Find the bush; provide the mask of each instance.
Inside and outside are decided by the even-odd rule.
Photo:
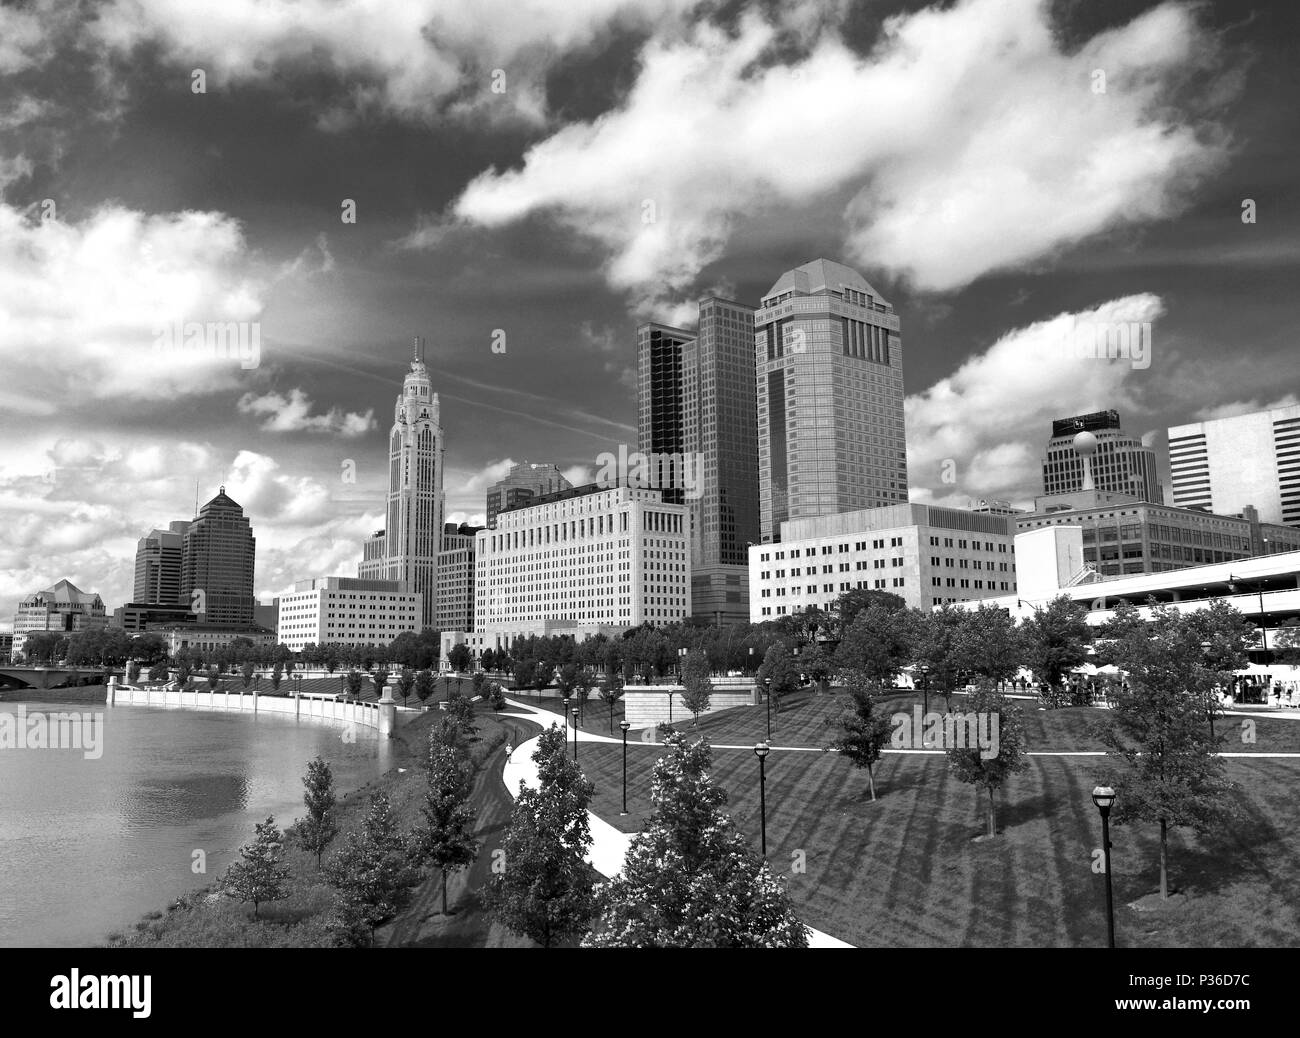
[[[494,710],[503,710],[506,706],[506,698],[502,686],[498,683],[492,683],[489,687],[487,692],[490,707]]]

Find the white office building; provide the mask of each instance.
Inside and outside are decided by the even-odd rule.
[[[387,645],[403,632],[421,630],[423,602],[421,593],[404,590],[403,582],[397,581],[329,576],[296,582],[293,591],[279,598],[278,641],[293,651],[300,651],[306,644]]]
[[[648,622],[657,626],[685,619],[691,614],[691,593],[689,511],[686,505],[665,503],[659,490],[590,485],[543,496],[497,514],[497,527],[476,534],[474,634],[466,637],[455,631],[450,643],[463,641],[476,651],[506,647],[518,636],[565,631],[580,640],[599,631],[622,630]]]
[[[1256,507],[1261,522],[1300,526],[1300,404],[1168,428],[1173,504],[1182,508],[1197,509],[1228,516],[1241,516],[1248,505]]]
[[[828,609],[842,593],[862,587],[899,595],[910,607],[929,608],[935,605],[975,600],[1016,591],[1013,516],[916,504],[903,504],[782,522],[779,541],[749,547],[750,622],[759,623],[815,607]]]

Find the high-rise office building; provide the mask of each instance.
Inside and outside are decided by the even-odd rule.
[[[488,528],[495,528],[495,518],[499,512],[522,505],[532,498],[571,488],[572,484],[554,464],[535,464],[524,461],[513,466],[503,478],[488,488],[486,495],[486,520]]]
[[[683,358],[683,347],[694,341],[695,334],[684,329],[649,322],[638,329],[638,448],[641,454],[680,457],[685,448]],[[660,486],[664,502],[679,504],[685,500],[684,488],[675,486]]]
[[[437,588],[437,565],[444,522],[443,474],[445,445],[440,420],[439,401],[423,358],[423,342],[416,338],[412,362],[395,405],[394,420],[389,439],[389,487],[387,496],[386,527],[367,540],[358,570],[358,578],[399,581],[406,591],[421,595],[421,627],[435,627]]]
[[[758,539],[758,489],[754,349],[754,307],[711,295],[700,301],[697,331],[650,323],[638,329],[639,403],[639,450],[648,456],[690,458],[691,488],[684,487],[682,462],[665,460],[651,465],[652,474],[659,478],[665,502],[688,504],[691,513],[692,615],[716,623],[745,622],[748,618],[747,546]]]
[[[444,529],[438,567],[438,590],[436,626],[439,631],[474,631],[475,542],[477,533],[485,528],[463,524],[447,523]],[[534,496],[529,494],[528,501]]]
[[[1254,506],[1263,522],[1300,526],[1300,404],[1168,428],[1173,503],[1179,507],[1209,511],[1223,515],[1242,515],[1246,506]]]
[[[250,523],[241,506],[228,496],[223,485],[217,496],[202,506],[197,517],[189,523],[182,540],[182,558],[179,603],[190,605],[198,615],[198,622],[207,624],[251,626],[253,621],[255,542]]]
[[[758,465],[760,496],[760,535],[763,543],[779,540],[782,522],[907,502],[908,486],[904,413],[903,356],[898,315],[861,275],[840,263],[819,259],[785,272],[763,297],[755,319]]]
[[[138,604],[174,606],[180,601],[183,537],[190,524],[186,521],[170,522],[168,530],[155,529],[138,541],[135,562],[134,592],[132,602]]]
[[[1044,494],[1048,496],[1074,493],[1083,489],[1084,469],[1082,461],[1074,448],[1074,438],[1083,430],[1092,433],[1097,441],[1092,459],[1093,490],[1129,495],[1143,501],[1159,504],[1163,503],[1163,491],[1160,483],[1156,451],[1123,431],[1118,411],[1108,410],[1055,420],[1042,465]]]

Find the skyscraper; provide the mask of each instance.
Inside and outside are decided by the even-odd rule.
[[[1082,431],[1091,432],[1096,437],[1096,449],[1091,462],[1094,487],[1097,491],[1130,495],[1142,501],[1163,504],[1163,491],[1160,483],[1156,451],[1123,431],[1118,411],[1109,410],[1054,420],[1043,463],[1044,494],[1048,496],[1078,492],[1083,489],[1083,463],[1073,446],[1075,436]]]
[[[685,432],[683,418],[684,394],[683,371],[683,346],[694,341],[694,333],[687,330],[649,322],[638,329],[638,450],[648,456],[653,454],[680,456],[684,449]],[[662,487],[663,501],[678,504],[684,502],[684,491],[680,486]]]
[[[250,524],[241,506],[229,497],[222,486],[217,495],[202,507],[183,535],[179,602],[190,606],[201,605],[199,623],[210,624],[251,625],[253,620],[255,543]]]
[[[840,263],[819,259],[785,272],[764,296],[755,318],[758,459],[761,541],[778,541],[782,522],[907,502],[908,491],[900,321],[894,310],[861,275]]]
[[[399,580],[406,591],[420,593],[422,609],[421,627],[435,627],[437,603],[437,560],[441,545],[445,507],[443,488],[444,445],[437,394],[432,391],[431,378],[423,359],[423,340],[415,338],[412,362],[395,405],[395,416],[389,439],[389,488],[387,498],[386,527],[367,540],[358,570],[359,579]]]
[[[169,523],[168,530],[155,529],[137,542],[133,603],[140,604],[173,606],[180,602],[183,538],[190,524],[186,520]]]
[[[1262,522],[1300,526],[1300,404],[1168,428],[1173,503],[1180,507],[1205,510],[1222,515],[1242,515],[1245,507],[1254,505]]]
[[[495,528],[495,518],[499,512],[523,504],[532,498],[571,488],[572,484],[554,464],[534,464],[524,461],[513,466],[505,476],[489,488],[486,494],[486,520],[488,528]]]

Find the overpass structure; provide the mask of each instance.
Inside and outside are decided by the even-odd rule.
[[[0,690],[4,687],[48,689],[70,684],[87,683],[82,679],[91,678],[103,679],[106,674],[112,673],[112,669],[101,667],[80,667],[64,666],[42,667],[16,666],[0,666]]]

